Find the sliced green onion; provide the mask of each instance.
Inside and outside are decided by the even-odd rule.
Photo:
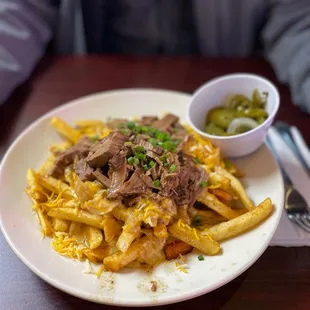
[[[176,168],[176,166],[177,165],[173,164],[169,167],[169,171],[172,173],[175,172]]]
[[[202,181],[201,184],[201,185],[204,189],[207,185],[207,181]]]
[[[144,170],[148,170],[149,168],[150,167],[146,164],[143,165]]]
[[[145,160],[146,159],[146,155],[142,153],[136,153],[135,156],[137,158],[140,160]]]
[[[199,261],[204,261],[204,256],[203,255],[199,255],[198,258]]]
[[[134,161],[133,157],[129,157],[127,160],[127,163],[130,165],[132,165]]]
[[[149,141],[153,146],[157,146],[157,140],[154,138],[150,138]]]
[[[193,160],[194,163],[197,164],[201,164],[200,160],[199,159],[194,157]]]
[[[153,182],[153,183],[155,187],[160,187],[161,185],[160,179],[159,181],[158,179]]]
[[[139,165],[140,163],[139,159],[135,157],[134,156],[133,161],[135,165]]]
[[[196,215],[193,220],[193,224],[196,226],[199,226],[201,223],[201,216],[200,215]]]
[[[127,129],[122,129],[121,132],[123,135],[127,135],[129,132],[129,130]]]
[[[134,129],[136,126],[135,122],[132,121],[128,121],[127,124],[127,128],[132,129]]]
[[[145,152],[145,150],[143,146],[137,146],[134,148],[134,152],[137,153],[141,153]]]
[[[120,129],[124,129],[125,128],[125,124],[123,123],[121,123],[117,125],[117,128]]]
[[[92,142],[96,142],[101,139],[100,138],[97,134],[97,136],[92,136],[88,138],[90,138]]]
[[[224,164],[226,169],[228,169],[232,167],[232,165],[228,160],[224,160]]]
[[[149,167],[151,167],[155,166],[156,162],[152,160],[149,162]]]

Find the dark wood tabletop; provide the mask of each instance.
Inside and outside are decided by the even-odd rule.
[[[247,72],[254,73],[267,77],[279,87],[282,102],[277,118],[297,126],[310,144],[310,116],[303,113],[293,105],[288,88],[279,84],[270,66],[263,59],[210,59],[195,57],[178,58],[162,57],[146,58],[142,57],[108,56],[69,57],[46,58],[38,66],[32,78],[26,83],[18,88],[6,103],[0,106],[0,159],[18,134],[43,113],[72,99],[95,92],[114,89],[140,87],[169,89],[191,93],[199,86],[214,77],[225,74],[239,72]],[[269,247],[257,262],[239,277],[218,290],[189,301],[163,307],[167,309],[274,309],[310,309],[310,249],[306,247],[295,248]],[[94,304],[71,296],[47,284],[30,271],[13,253],[0,232],[0,310],[9,309],[112,309],[112,307]]]

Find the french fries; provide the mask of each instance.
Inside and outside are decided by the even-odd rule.
[[[202,232],[202,236],[205,233],[210,235],[213,239],[217,241],[221,241],[235,236],[248,230],[254,227],[260,223],[270,215],[272,211],[272,203],[269,197],[260,204],[255,208],[248,212],[234,219],[214,226],[210,228],[204,232]]]
[[[47,177],[39,175],[37,175],[37,183],[50,192],[58,193],[62,192],[63,193],[63,197],[68,199],[72,199],[76,197],[74,190],[65,183],[52,177]]]
[[[48,216],[53,217],[60,218],[58,219],[68,220],[72,221],[89,225],[97,228],[102,229],[103,225],[102,224],[102,220],[103,220],[102,216],[96,215],[84,210],[76,210],[73,208],[53,208],[48,212]]]
[[[105,257],[109,256],[114,254],[117,250],[115,247],[111,247],[108,246],[104,247],[97,247],[96,249],[92,249],[86,248],[82,250],[83,253],[87,258],[90,262],[98,264],[98,263],[102,263]]]
[[[108,243],[112,241],[113,239],[121,234],[121,227],[115,219],[114,217],[110,216],[105,216],[102,222],[103,229],[105,237],[105,239]]]
[[[251,202],[246,193],[242,185],[238,179],[224,169],[220,167],[218,167],[217,170],[218,173],[223,176],[230,180],[230,186],[237,196],[238,195],[241,201],[245,208],[249,209],[247,210],[252,210],[254,207],[253,203]]]
[[[71,142],[75,144],[79,139],[80,135],[79,131],[76,130],[71,127],[66,123],[60,119],[56,117],[53,117],[51,121],[51,126],[56,129],[56,130],[59,134],[67,139]]]
[[[191,227],[183,223],[179,219],[179,222],[172,224],[168,229],[169,233],[174,237],[186,243],[208,255],[214,255],[220,252],[220,245],[214,240],[209,236],[202,235],[202,233],[194,228]]]
[[[88,243],[90,249],[95,249],[101,245],[103,239],[102,232],[100,229],[93,227],[89,226],[85,226],[84,230],[87,243]]]
[[[239,214],[220,201],[215,195],[211,194],[205,188],[197,198],[198,201],[204,204],[210,208],[211,209],[215,211],[219,214],[228,219],[232,219],[238,216]]]
[[[50,236],[53,234],[53,230],[52,225],[50,220],[47,216],[45,212],[39,208],[36,211],[41,225],[42,231],[44,236]]]
[[[59,153],[76,144],[81,137],[88,136],[94,143],[109,134],[112,129],[100,120],[79,120],[74,128],[55,116],[50,123],[61,136],[65,137],[65,143],[50,146],[51,155],[37,171],[30,168],[27,172],[27,185],[26,192],[33,202],[33,210],[37,212],[43,235],[52,237],[52,247],[57,253],[73,259],[86,260],[95,264],[103,264],[100,270],[118,271],[125,267],[137,268],[144,266],[155,266],[166,260],[176,259],[191,252],[194,248],[208,255],[216,255],[221,253],[220,242],[239,235],[260,224],[272,213],[272,201],[268,198],[255,207],[247,195],[243,186],[236,176],[240,175],[238,168],[227,162],[221,161],[220,150],[189,128],[190,138],[184,142],[184,153],[191,156],[194,163],[200,169],[204,169],[208,175],[208,181],[203,181],[198,197],[192,196],[197,200],[187,204],[179,205],[179,201],[161,193],[160,187],[154,191],[150,190],[142,195],[129,197],[121,195],[116,199],[107,198],[110,190],[97,181],[81,181],[73,165],[66,166],[63,175],[58,178],[51,177],[49,174]],[[109,176],[111,171],[104,166],[102,172]],[[180,170],[177,163],[174,174]],[[145,171],[151,168],[147,165],[143,165]],[[175,190],[175,194],[182,195],[181,191]],[[140,163],[146,155],[142,153]],[[162,169],[171,169],[168,167],[163,165]],[[152,173],[149,178],[154,181]],[[188,191],[193,184],[189,183]]]
[[[124,267],[135,260],[140,256],[140,253],[142,253],[146,250],[152,246],[152,239],[151,239],[146,236],[143,237],[136,241],[128,248],[126,252],[123,252],[119,251],[112,255],[105,258],[104,261],[104,265],[108,270],[116,272],[117,271]]]
[[[53,219],[52,217],[52,223],[54,231],[65,232],[67,232],[69,229],[69,225],[70,227],[69,221],[68,221],[54,217]]]

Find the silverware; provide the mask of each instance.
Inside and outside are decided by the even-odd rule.
[[[300,150],[296,144],[292,135],[290,128],[290,126],[286,123],[282,121],[277,121],[274,125],[274,126],[277,130],[284,141],[290,148],[295,154],[301,163],[308,174],[310,175],[310,171],[309,167],[305,161],[303,156]]]
[[[310,215],[308,205],[304,198],[294,186],[286,172],[283,166],[273,145],[268,136],[267,135],[266,141],[267,147],[271,150],[279,164],[283,176],[285,188],[285,202],[284,206],[287,213],[289,219],[296,224],[302,229],[310,234]]]

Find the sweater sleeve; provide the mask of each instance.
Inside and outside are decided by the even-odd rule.
[[[310,0],[278,0],[273,2],[270,8],[269,17],[262,35],[266,57],[270,62],[274,69],[279,80],[290,87],[293,102],[301,108],[304,112],[310,113],[310,17]]]
[[[36,64],[44,53],[46,45],[52,36],[52,31],[56,16],[56,7],[48,0],[0,0],[0,103],[6,100],[11,93],[16,87],[27,79],[33,70]]]

